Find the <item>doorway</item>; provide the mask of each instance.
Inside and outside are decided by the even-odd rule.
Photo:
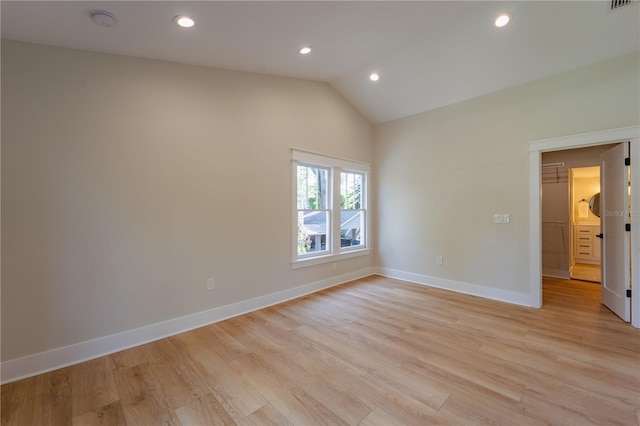
[[[590,147],[558,151],[551,153],[542,153],[542,233],[542,265],[544,274],[550,241],[558,240],[548,230],[545,215],[556,212],[551,218],[558,219],[568,218],[569,242],[563,249],[569,252],[569,274],[571,278],[602,283],[601,292],[603,304],[627,322],[630,320],[629,309],[629,301],[625,293],[629,285],[629,275],[630,263],[628,247],[629,236],[623,232],[628,218],[623,216],[629,211],[627,192],[628,184],[628,175],[625,160],[628,156],[628,142],[606,144]],[[615,197],[621,201],[615,205],[610,205],[608,209],[618,211],[620,217],[611,217],[605,214],[601,221],[601,202],[620,192],[624,192],[624,199]],[[555,171],[555,175],[569,177],[550,182],[545,177],[549,165],[566,172]],[[609,223],[609,231],[604,239],[601,224]],[[548,163],[544,162],[550,157],[554,159],[562,158],[562,162]],[[609,255],[601,255],[601,249],[609,248]],[[601,168],[609,173],[600,173]],[[561,257],[566,258],[566,253]]]
[[[541,308],[543,303],[542,296],[542,197],[541,176],[542,154],[565,150],[628,142],[632,153],[640,153],[640,125],[622,128],[529,142],[530,186],[530,205],[531,209],[530,226],[530,306]],[[640,155],[631,155],[631,184],[630,191],[632,204],[631,209],[631,222],[635,223],[638,219],[640,210]],[[634,327],[640,328],[640,297],[631,297],[633,291],[638,291],[640,281],[637,274],[632,274],[630,298],[631,302],[631,322]],[[631,232],[631,271],[637,271],[640,266],[640,232]]]
[[[570,266],[570,278],[601,284],[601,264],[602,260],[601,251],[601,241],[598,236],[601,232],[600,191],[600,165],[571,168],[569,172],[569,208],[571,227]],[[610,145],[604,145],[591,148],[598,157],[599,164],[601,153],[599,149],[604,146],[609,150]]]
[[[597,237],[600,233],[600,218],[596,208],[599,204],[595,202],[600,191],[600,156],[614,145],[604,145],[542,153],[541,178],[542,207],[541,212],[542,276],[564,279],[573,279],[601,283],[600,257],[600,241]]]

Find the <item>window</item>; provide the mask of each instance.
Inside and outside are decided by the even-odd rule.
[[[368,236],[367,197],[369,164],[326,156],[294,149],[293,154],[293,163],[294,209],[293,263],[302,266],[332,261],[340,258],[360,255],[369,253]]]
[[[365,211],[363,201],[363,191],[365,179],[364,173],[356,172],[341,172],[340,199],[340,228],[341,248],[360,246],[363,241],[365,225]]]
[[[301,164],[297,164],[297,256],[303,256],[309,253],[313,254],[327,251],[330,247],[328,238],[329,232],[330,206],[328,194],[330,169],[323,167]]]

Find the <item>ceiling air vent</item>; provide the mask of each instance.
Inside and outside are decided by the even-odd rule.
[[[638,1],[636,0],[611,0],[610,6],[611,10],[614,10],[633,3]]]

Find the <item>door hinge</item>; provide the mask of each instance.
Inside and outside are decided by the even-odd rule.
[[[630,157],[626,157],[624,161],[625,161],[625,166],[630,166],[631,164]]]
[[[631,289],[627,289],[626,292],[626,297],[631,298],[632,291]]]
[[[631,224],[627,223],[626,225],[625,223],[625,230],[628,232],[632,231],[631,230]]]

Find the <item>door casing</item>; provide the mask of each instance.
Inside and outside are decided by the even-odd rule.
[[[542,276],[541,253],[541,157],[542,153],[547,152],[630,141],[631,171],[631,258],[632,296],[631,309],[631,323],[635,328],[640,328],[640,161],[640,125],[620,128],[534,141],[529,142],[529,178],[530,210],[530,307],[542,308]]]

